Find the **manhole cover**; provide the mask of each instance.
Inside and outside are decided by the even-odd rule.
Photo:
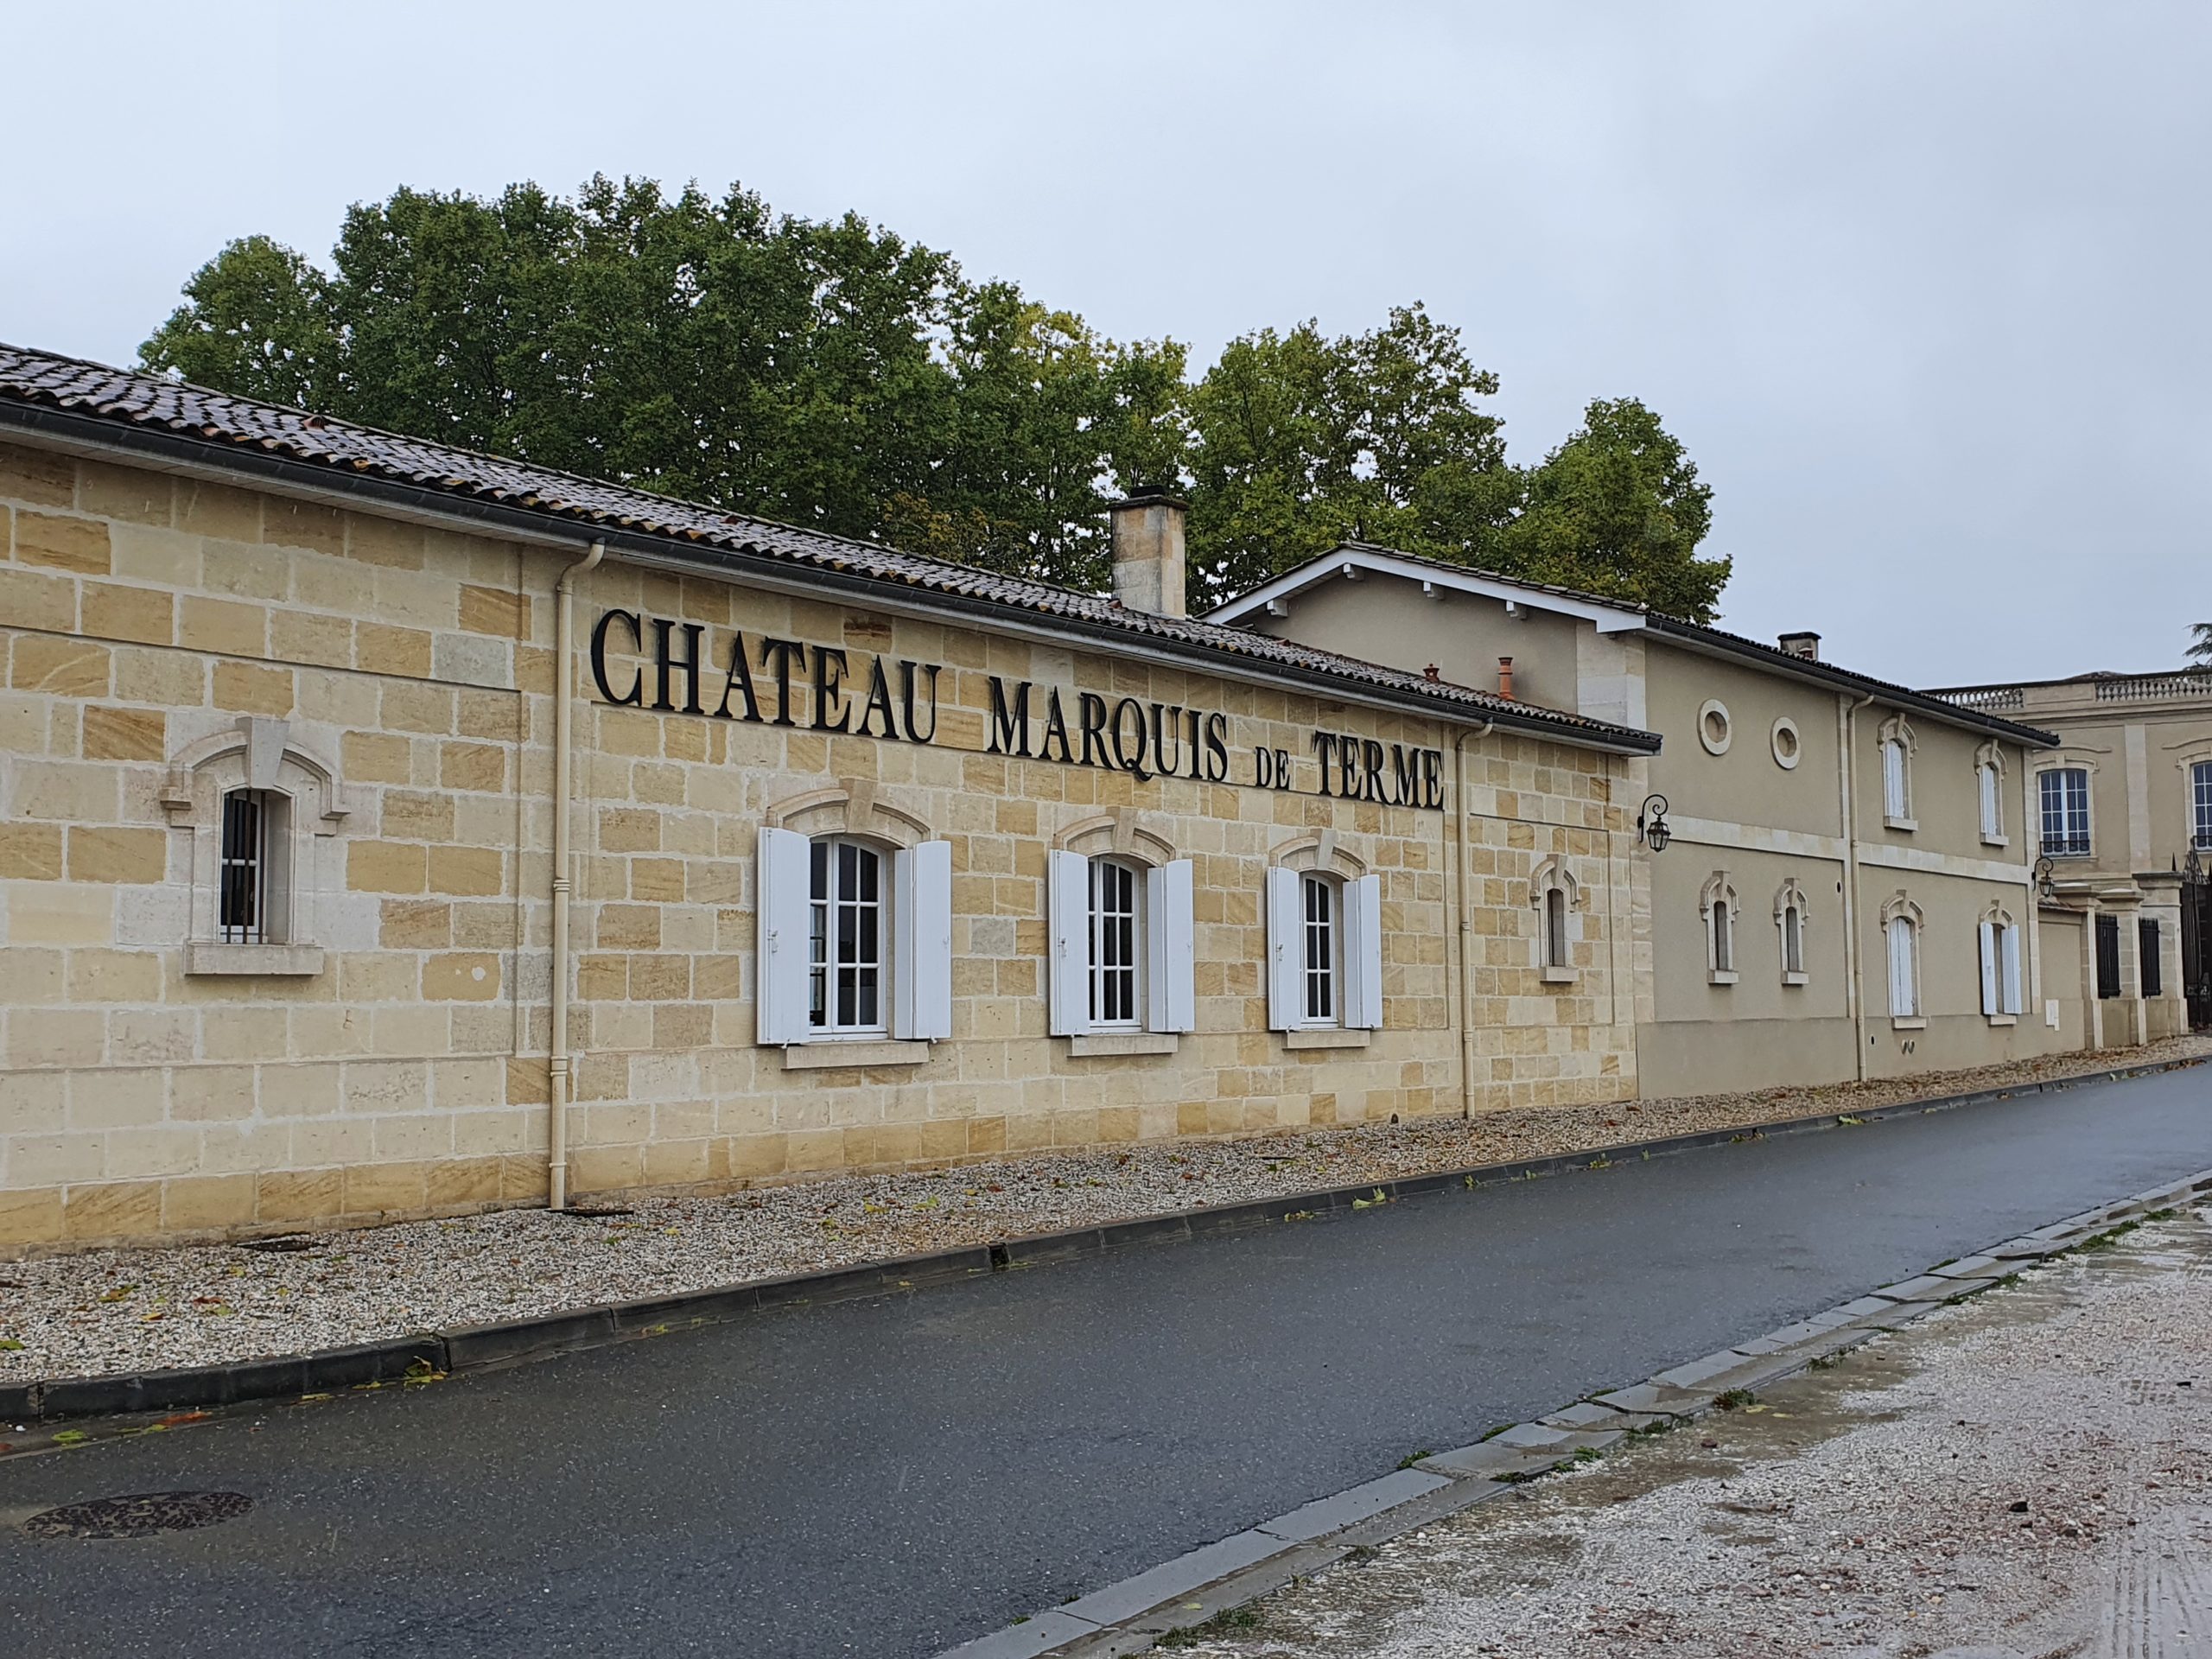
[[[24,1530],[34,1537],[128,1538],[207,1527],[237,1518],[251,1510],[251,1499],[236,1492],[180,1491],[110,1497],[53,1508],[35,1515],[23,1523]]]
[[[245,1241],[240,1246],[246,1249],[269,1253],[296,1253],[307,1251],[317,1248],[320,1241],[309,1236],[293,1235]]]

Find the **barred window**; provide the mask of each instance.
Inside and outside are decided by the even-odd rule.
[[[887,1029],[883,999],[885,892],[881,855],[872,847],[839,837],[823,837],[812,842],[810,925],[810,1026],[821,1033],[869,1034]]]
[[[219,939],[224,943],[257,944],[270,942],[270,918],[272,880],[271,829],[278,812],[265,791],[237,788],[223,794],[221,836],[219,855]]]
[[[1325,878],[1308,874],[1302,878],[1304,1019],[1310,1024],[1332,1023],[1338,1017],[1338,903],[1336,886]]]
[[[1090,935],[1090,1019],[1092,1026],[1135,1027],[1141,1023],[1139,972],[1141,948],[1142,878],[1138,869],[1116,860],[1096,857],[1090,861],[1089,927]]]

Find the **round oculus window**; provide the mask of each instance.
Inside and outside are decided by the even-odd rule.
[[[1698,714],[1697,730],[1702,745],[1711,754],[1719,755],[1727,752],[1732,736],[1732,726],[1729,714],[1725,705],[1716,700],[1708,700],[1701,707]]]
[[[1785,769],[1795,769],[1801,757],[1802,741],[1795,722],[1785,716],[1775,721],[1770,737],[1771,750],[1777,764]]]

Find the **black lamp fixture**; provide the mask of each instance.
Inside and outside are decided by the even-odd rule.
[[[1645,800],[1637,820],[1637,840],[1655,854],[1663,852],[1671,842],[1671,831],[1666,821],[1669,803],[1663,795],[1655,793]]]
[[[2048,900],[2055,896],[2054,861],[2046,854],[2038,857],[2033,868],[2036,889],[2042,899]]]

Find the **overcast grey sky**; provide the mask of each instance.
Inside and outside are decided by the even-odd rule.
[[[1837,661],[1919,684],[2175,664],[2190,620],[2212,616],[2211,6],[1966,0],[1603,4],[524,4],[11,8],[10,162],[0,169],[0,339],[121,363],[174,304],[179,283],[230,237],[260,231],[325,258],[346,205],[406,185],[489,192],[523,176],[567,190],[594,171],[753,187],[779,209],[815,217],[852,208],[1123,336],[1175,335],[1207,361],[1228,337],[1265,323],[1364,329],[1394,302],[1423,299],[1504,382],[1496,403],[1517,457],[1535,459],[1596,396],[1640,396],[1683,438],[1718,496],[1713,550],[1736,558],[1723,625],[1758,636],[1814,626]]]

